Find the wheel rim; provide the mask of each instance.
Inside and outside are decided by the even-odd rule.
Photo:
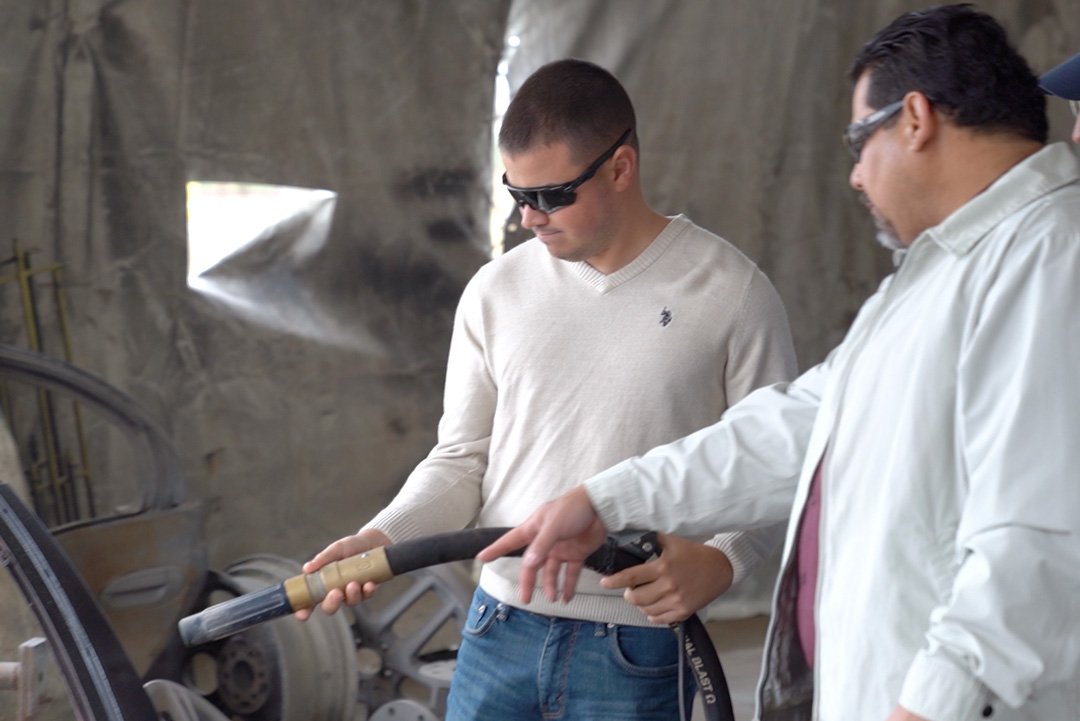
[[[351,608],[358,646],[360,689],[359,700],[371,713],[394,700],[407,699],[422,703],[440,716],[445,712],[445,702],[457,650],[471,600],[473,585],[460,564],[446,564],[417,570],[386,582],[371,599]]]
[[[341,614],[332,616],[317,613],[303,623],[290,615],[256,626],[222,640],[193,649],[186,659],[184,681],[232,717],[246,721],[340,721],[354,718],[356,703],[356,652],[350,619]],[[301,572],[299,562],[273,555],[258,555],[236,561],[217,577],[206,595],[207,606],[278,583]]]

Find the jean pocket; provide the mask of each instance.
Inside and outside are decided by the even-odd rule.
[[[469,611],[462,633],[472,637],[480,637],[486,634],[500,617],[505,618],[506,613],[504,605],[489,597],[480,598],[478,593]]]
[[[664,628],[646,628],[631,626],[616,626],[609,635],[610,649],[615,662],[628,673],[646,677],[658,677],[677,673],[679,654],[677,637],[671,630]]]

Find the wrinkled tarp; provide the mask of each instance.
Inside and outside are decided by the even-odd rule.
[[[11,236],[38,250],[36,263],[62,262],[72,319],[75,362],[134,396],[165,427],[186,466],[190,495],[206,501],[211,562],[218,567],[239,556],[263,550],[301,558],[356,527],[385,503],[433,442],[453,310],[463,285],[487,256],[493,78],[502,47],[507,1],[267,2],[258,0],[76,2],[5,0],[0,6],[0,178],[1,257]],[[331,234],[319,255],[261,270],[287,279],[277,299],[257,273],[251,279],[267,304],[318,309],[341,333],[321,340],[253,325],[186,287],[185,183],[189,180],[246,181],[328,189],[338,194]],[[21,319],[9,289],[4,289],[4,334],[17,335]],[[56,341],[45,351],[61,355]]]
[[[547,60],[574,55],[600,62],[625,82],[638,110],[646,197],[662,213],[682,212],[739,246],[771,276],[788,308],[802,368],[818,361],[840,340],[857,308],[892,266],[846,179],[851,164],[838,139],[849,118],[849,91],[843,76],[852,55],[878,27],[921,2],[864,3],[859,0],[546,0],[542,2],[411,0],[229,0],[0,0],[0,243],[0,258],[10,236],[40,250],[38,263],[63,262],[73,316],[76,362],[132,395],[167,428],[188,473],[190,495],[208,503],[211,565],[219,568],[243,554],[266,551],[301,558],[355,528],[386,503],[434,440],[452,312],[463,284],[486,257],[493,83],[507,32],[522,40],[509,56],[512,87]],[[244,181],[329,189],[338,193],[333,226],[320,252],[292,265],[270,264],[280,282],[249,276],[269,307],[314,309],[335,334],[319,338],[260,327],[186,287],[185,187],[187,180]],[[1044,70],[1080,48],[1080,0],[999,0],[981,5],[1001,19],[1036,70]],[[6,339],[18,331],[18,314],[5,294],[0,326]],[[1056,138],[1065,138],[1067,109],[1051,101]]]

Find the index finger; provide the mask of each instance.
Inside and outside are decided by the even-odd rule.
[[[318,553],[301,567],[304,574],[309,574],[317,571],[328,563],[341,560],[347,556],[344,547],[344,543],[340,540],[334,542]]]
[[[533,534],[522,526],[518,526],[508,531],[478,553],[476,558],[482,562],[489,562],[519,550],[527,546],[533,538]]]
[[[480,551],[475,558],[482,562],[489,562],[519,550],[527,545],[535,534],[523,526],[518,526],[499,537],[496,541]],[[523,603],[530,602],[537,575],[537,565],[531,566],[523,562],[519,573],[520,598]]]
[[[656,575],[652,567],[645,563],[625,569],[609,576],[602,578],[600,582],[603,587],[608,589],[631,588],[642,585],[655,579]]]
[[[546,568],[543,579],[546,594],[550,600],[554,601],[557,594],[557,586],[558,572],[563,560],[555,556],[552,551],[559,539],[556,532],[545,526],[535,533],[526,533],[525,536],[533,536],[523,555],[519,573],[519,597],[523,603],[528,603],[531,599],[539,569]]]

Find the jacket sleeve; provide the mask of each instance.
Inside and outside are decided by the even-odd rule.
[[[483,314],[475,277],[467,286],[457,307],[446,372],[443,413],[439,423],[437,444],[423,461],[416,467],[392,502],[365,526],[379,529],[395,542],[433,533],[463,529],[479,512],[482,500],[481,487],[486,469],[496,403],[496,387],[489,370],[485,348]]]
[[[798,367],[786,312],[776,290],[764,274],[756,269],[749,276],[731,340],[724,372],[725,395],[729,405],[734,405],[758,388],[775,383],[788,382],[797,376]],[[734,586],[754,571],[783,540],[785,525],[779,522],[770,527],[717,534],[705,544],[723,552],[732,565]]]
[[[585,481],[590,500],[608,529],[647,528],[688,536],[761,528],[787,521],[827,375],[827,362],[811,369],[790,384],[775,384],[755,391],[729,409],[721,421],[684,438],[621,463]]]
[[[928,646],[917,655],[906,678],[900,701],[906,709],[935,721],[980,718],[983,709],[999,700],[1014,708],[1049,688],[1075,690],[1080,670],[1080,467],[1080,383],[1076,382],[1080,359],[1080,235],[1071,224],[1062,225],[1073,229],[1015,245],[1004,259],[971,326],[958,372],[958,444],[968,486],[956,538],[957,569],[949,602],[935,609],[928,621]]]

